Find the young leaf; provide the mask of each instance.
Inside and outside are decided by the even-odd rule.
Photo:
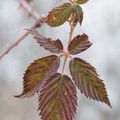
[[[71,60],[69,65],[70,69],[70,73],[74,81],[76,86],[80,89],[83,94],[91,99],[103,102],[110,106],[111,108],[111,105],[109,101],[105,86],[103,82],[99,77],[98,79],[98,76],[96,72],[95,68],[85,61],[79,58],[73,58],[75,59]]]
[[[52,27],[55,27],[61,25],[69,19],[71,12],[72,8],[71,10],[71,3],[64,3],[64,4],[60,6],[55,8],[51,11],[49,13],[46,20],[45,21],[46,23]]]
[[[37,92],[41,90],[41,88],[44,84],[46,80],[47,79],[52,75],[56,73],[59,66],[59,63],[60,61],[58,57],[54,55],[50,55],[52,56],[48,56],[46,57],[40,58],[31,64],[27,69],[24,75],[24,76],[23,80],[24,79],[23,83],[24,89],[22,94],[18,96],[15,97],[19,97],[23,98],[26,97],[30,97],[36,93]]]
[[[76,3],[81,4],[83,4],[89,1],[87,0],[76,0]]]
[[[45,48],[47,50],[53,53],[61,53],[63,50],[63,46],[60,40],[59,39],[55,40],[53,40],[50,38],[46,38],[40,35],[39,32],[35,31],[37,30],[29,29],[28,31],[33,35],[35,39],[40,45],[41,46]]]
[[[32,2],[34,0],[25,0],[28,2]]]
[[[82,24],[83,16],[83,12],[82,8],[78,5],[73,5],[72,8],[72,14],[74,14],[74,17],[76,18],[74,18],[76,22],[80,22],[78,23]]]
[[[68,47],[68,52],[69,50],[70,54],[74,55],[84,51],[89,48],[92,44],[88,39],[88,36],[85,34],[81,35],[79,35],[74,38],[70,43]]]
[[[76,89],[72,81],[68,76],[59,74],[60,73],[56,73],[56,74],[52,76],[48,79],[44,85],[43,90],[41,90],[39,101],[39,106],[38,110],[40,110],[40,113],[42,120],[72,120],[72,118],[74,115],[76,111],[77,102]]]

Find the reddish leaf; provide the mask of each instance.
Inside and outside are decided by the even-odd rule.
[[[37,92],[41,90],[41,88],[44,84],[46,80],[47,79],[52,75],[56,73],[59,66],[59,63],[60,61],[58,57],[54,55],[50,55],[52,56],[48,56],[46,57],[40,58],[31,64],[27,69],[24,75],[24,84],[23,82],[24,88],[23,93],[20,95],[15,97],[19,97],[23,98],[26,97],[30,97],[36,93]]]
[[[76,93],[76,89],[72,81],[68,76],[59,74],[60,73],[56,73],[56,74],[52,76],[48,79],[44,85],[43,89],[40,94],[39,103],[39,107],[40,113],[42,120],[72,120],[72,118],[74,115],[76,111],[77,101]]]
[[[83,4],[89,1],[87,0],[76,0],[76,3],[81,4]]]
[[[98,79],[98,76],[96,72],[95,68],[85,61],[81,59],[77,58],[73,58],[75,59],[71,60],[69,65],[70,69],[70,73],[72,77],[75,82],[75,85],[81,90],[81,94],[82,93],[91,99],[103,102],[110,106],[111,108],[111,105],[109,101],[105,86],[103,82],[99,77]]]
[[[61,25],[69,19],[71,12],[72,8],[71,10],[71,3],[64,3],[64,4],[60,6],[55,8],[51,11],[49,13],[45,22],[49,25],[53,27],[55,27]]]
[[[74,55],[84,51],[89,48],[92,44],[88,39],[88,36],[85,34],[81,35],[79,35],[74,38],[70,43],[68,47],[68,52],[69,50],[70,54]]]
[[[55,27],[61,25],[69,19],[72,13],[74,16],[74,20],[75,18],[74,22],[77,23],[78,21],[81,25],[83,18],[83,13],[82,9],[78,4],[64,3],[64,4],[60,6],[55,8],[51,11],[49,13],[45,21],[47,24],[53,27]]]
[[[28,31],[33,35],[35,39],[40,45],[41,46],[45,48],[47,50],[54,53],[61,53],[63,50],[63,46],[60,40],[59,39],[55,40],[53,40],[50,38],[46,38],[40,35],[38,31],[37,33],[37,31],[33,29],[29,29]]]

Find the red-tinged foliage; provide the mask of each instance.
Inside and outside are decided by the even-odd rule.
[[[24,75],[24,76],[23,80],[24,79],[23,83],[24,89],[22,94],[18,96],[15,97],[19,97],[23,98],[26,97],[30,97],[35,94],[35,93],[40,91],[46,80],[48,78],[52,75],[56,73],[59,66],[60,61],[58,57],[54,55],[50,55],[52,56],[48,56],[46,57],[40,58],[31,64],[27,69]]]
[[[39,92],[40,96],[39,97],[39,106],[38,110],[40,111],[40,115],[42,119],[43,120],[73,120],[73,118],[76,112],[77,102],[77,98],[76,87],[80,90],[82,94],[91,99],[103,102],[110,106],[111,107],[103,80],[100,79],[94,67],[85,61],[79,58],[72,58],[71,54],[72,55],[75,55],[84,51],[88,49],[92,44],[88,39],[88,37],[86,34],[78,35],[72,39],[74,29],[77,24],[78,23],[82,24],[83,18],[83,13],[82,8],[78,5],[81,4],[85,3],[89,0],[69,0],[70,2],[64,4],[57,7],[53,9],[49,12],[47,17],[42,20],[50,26],[53,27],[59,26],[68,21],[70,26],[70,31],[68,45],[68,50],[64,52],[62,43],[58,38],[57,40],[53,40],[49,38],[44,37],[37,32],[37,31],[32,29],[28,29],[28,31],[32,34],[39,45],[50,52],[59,54],[58,56],[54,55],[51,55],[46,57],[40,58],[32,63],[33,64],[30,64],[25,73],[23,79],[24,79],[23,84],[24,89],[22,94],[16,97],[18,97],[22,98],[26,97],[30,97],[36,93],[37,92]],[[64,75],[64,71],[65,65],[66,62],[68,57],[71,59],[69,65],[70,73],[72,77],[72,81],[67,75]],[[65,57],[63,65],[61,74],[56,72],[58,70],[60,63],[60,58],[64,56]]]
[[[59,74],[60,73],[56,73],[56,74],[52,76],[48,79],[44,85],[43,89],[40,94],[39,103],[39,107],[40,113],[42,120],[72,120],[73,117],[76,112],[77,100],[76,93],[76,89],[72,81],[68,76]]]
[[[37,32],[37,31],[33,29],[29,29],[29,32],[33,35],[35,39],[40,45],[41,46],[45,48],[47,50],[53,53],[58,53],[58,54],[62,52],[63,50],[63,46],[60,40],[59,39],[55,40],[53,40],[50,38],[46,38],[39,34],[39,32]]]
[[[61,25],[68,20],[70,20],[68,19],[72,16],[70,15],[74,15],[74,21],[75,23],[80,22],[78,23],[82,24],[83,17],[83,13],[82,9],[78,4],[74,4],[74,5],[70,3],[64,3],[64,4],[60,6],[55,8],[51,11],[49,13],[45,21],[46,23],[52,27],[60,26]]]
[[[88,36],[85,34],[81,35],[79,35],[74,38],[73,39],[70,43],[68,47],[68,52],[69,50],[70,54],[74,55],[84,51],[89,48],[92,44],[88,39]]]
[[[85,96],[90,98],[91,99],[103,102],[110,106],[111,108],[111,105],[109,101],[105,86],[103,82],[104,81],[100,79],[97,74],[95,68],[85,61],[79,58],[73,58],[75,59],[71,60],[69,65],[70,69],[70,73],[74,81],[76,86],[81,90],[81,94],[82,92]]]
[[[64,4],[60,6],[53,9],[51,10],[53,11],[50,11],[45,22],[49,25],[53,27],[55,27],[61,25],[69,19],[72,9],[71,8],[71,3],[64,3]]]

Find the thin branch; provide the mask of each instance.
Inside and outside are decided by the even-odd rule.
[[[63,76],[65,66],[67,61],[68,56],[65,56],[65,57],[62,69],[62,73],[61,73]]]
[[[28,31],[24,33],[19,39],[15,41],[16,42],[11,45],[6,49],[5,50],[1,55],[0,53],[0,59],[1,59],[7,54],[15,47],[23,40],[29,35],[29,31]],[[36,24],[31,27],[31,29],[33,29],[37,28],[38,24],[37,22]]]
[[[36,20],[40,19],[40,16],[38,12],[36,10],[35,12],[35,8],[34,10],[27,1],[28,0],[20,0],[20,6],[21,6],[27,11],[30,16],[31,16]]]
[[[71,42],[73,34],[74,28],[71,24],[70,26],[69,38],[68,43],[69,44]]]
[[[20,4],[28,13],[29,14],[35,19],[36,19],[37,22],[29,29],[37,29],[35,28],[40,27],[44,20],[44,18],[40,19],[40,17],[39,13],[34,10],[33,9],[26,0],[20,0]],[[15,47],[23,40],[29,35],[29,31],[26,32],[19,38],[15,41],[16,42],[11,45],[6,49],[5,50],[1,55],[0,53],[0,59],[1,59],[7,54]]]
[[[74,29],[76,25],[75,16],[77,16],[73,13],[74,14],[71,14],[69,21],[68,21],[70,26],[70,30],[69,35],[68,44],[71,42],[73,34]]]
[[[68,42],[68,46],[70,42],[71,42],[74,30],[75,26],[74,21],[74,16],[72,14],[69,21],[70,29]],[[63,76],[65,66],[67,61],[67,59],[68,57],[72,59],[72,57],[70,56],[68,51],[63,51],[63,54],[65,57],[62,69],[62,74]]]

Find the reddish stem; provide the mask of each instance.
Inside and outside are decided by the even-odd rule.
[[[32,29],[37,29],[35,28],[40,27],[43,22],[44,17],[43,19],[40,19],[40,16],[38,12],[34,10],[33,9],[30,5],[26,0],[20,0],[20,4],[28,13],[29,14],[37,21],[31,28]],[[0,53],[0,59],[1,59],[7,54],[16,46],[29,35],[29,31],[28,31],[25,33],[19,38],[14,42],[16,43],[14,43],[7,48],[5,50],[1,55]]]
[[[31,16],[36,20],[40,19],[40,16],[38,12],[34,10],[26,0],[20,0],[20,5],[27,11],[30,16]]]

